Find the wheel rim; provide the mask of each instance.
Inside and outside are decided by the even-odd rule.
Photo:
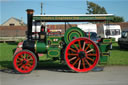
[[[95,67],[98,62],[99,58],[99,50],[96,44],[92,41],[86,38],[78,38],[74,40],[69,43],[65,51],[65,60],[68,66],[75,71],[80,72],[86,72],[91,70]]]
[[[18,53],[14,56],[14,60],[13,63],[14,67],[18,72],[23,73],[28,73],[32,71],[35,67],[36,65],[36,61],[35,56],[30,52],[26,51],[22,51]]]

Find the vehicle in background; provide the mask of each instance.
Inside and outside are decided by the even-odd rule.
[[[89,23],[87,24],[78,24],[77,27],[78,27],[85,32],[93,32],[97,33],[97,28],[96,24]]]
[[[85,32],[85,37],[89,37],[90,39],[96,43],[98,43],[101,39],[97,34],[96,32]],[[89,35],[89,33],[90,33],[90,34]]]
[[[105,24],[98,28],[98,31],[99,29],[98,35],[102,37],[103,38],[115,38],[116,43],[118,40],[118,38],[122,37],[121,36],[121,29],[120,25],[109,25],[111,24],[107,25]]]
[[[86,24],[78,24],[77,27],[78,27],[85,32],[85,37],[87,37],[94,41],[95,42],[97,42],[98,38],[97,33],[97,25],[96,24],[88,23]]]
[[[124,31],[122,31],[122,35],[120,39],[119,37],[118,43],[121,49],[123,48],[127,48],[128,50],[128,30]]]
[[[96,43],[100,42],[102,38],[109,38],[111,37],[101,36],[98,34],[100,30],[102,33],[102,36],[104,32],[102,28],[102,30],[98,29],[100,28],[97,29],[97,25],[95,24],[89,23],[87,24],[78,24],[77,27],[78,27],[85,32],[85,37],[88,37],[89,38]],[[110,49],[112,50],[112,42],[110,45]],[[113,27],[111,26],[110,26],[111,28]],[[105,27],[106,27],[106,26],[105,25]],[[102,32],[102,31],[103,31],[103,32]]]

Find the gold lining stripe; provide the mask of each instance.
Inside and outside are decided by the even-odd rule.
[[[59,50],[58,52],[58,50],[50,50],[49,52],[48,50],[48,55],[52,56],[50,57],[55,57],[59,56]],[[50,55],[50,52],[52,51],[56,51],[58,54],[58,55],[54,56],[56,55]]]
[[[35,54],[37,51],[37,41],[35,41],[35,47],[34,45],[35,49]]]

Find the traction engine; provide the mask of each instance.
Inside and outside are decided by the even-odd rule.
[[[41,31],[39,32],[32,32],[33,16],[33,10],[27,10],[28,29],[27,34],[27,40],[26,40],[23,42],[19,43],[17,50],[15,52],[13,61],[13,65],[16,71],[20,72],[21,73],[29,73],[34,69],[36,68],[37,63],[39,60],[40,53],[41,54],[47,54],[47,56],[53,58],[57,58],[61,60],[65,60],[65,61],[68,66],[68,67],[77,72],[86,72],[92,70],[97,64],[98,63],[106,63],[109,55],[109,50],[111,42],[111,39],[102,39],[98,42],[97,43],[93,41],[87,37],[85,37],[85,33],[80,28],[76,27],[74,27],[68,28],[64,34],[64,36],[61,35],[61,31],[59,30],[46,30],[45,26],[41,26]],[[39,22],[38,20],[35,22]]]

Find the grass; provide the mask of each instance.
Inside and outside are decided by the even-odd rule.
[[[17,43],[0,43],[0,69],[8,68],[12,68],[13,67],[12,65],[13,53],[13,49],[17,47]],[[113,50],[109,51],[111,52],[111,55],[108,60],[108,64],[106,65],[128,65],[128,50],[120,50],[120,49],[117,43],[114,43],[113,46]],[[40,61],[37,67],[38,69],[51,68],[57,68],[55,67],[64,68],[62,67],[66,65],[62,65],[59,61],[60,60],[54,61],[49,58],[48,59],[45,55],[41,57],[40,56]]]
[[[17,43],[0,43],[0,68],[9,68],[7,67],[11,68],[12,66],[12,62],[11,62],[13,58],[13,49],[17,47]]]
[[[111,52],[111,56],[109,56],[108,65],[128,65],[128,50],[124,49],[126,50],[122,49],[120,49],[117,43],[114,43],[113,46],[113,50],[109,51]]]

